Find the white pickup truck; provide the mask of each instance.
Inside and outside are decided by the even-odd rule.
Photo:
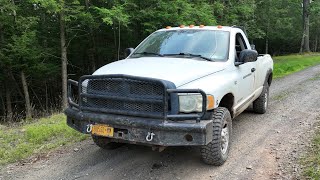
[[[261,114],[265,113],[268,106],[269,92],[269,87],[272,81],[273,61],[270,55],[260,55],[252,49],[245,34],[241,29],[236,27],[210,26],[182,26],[173,28],[169,27],[154,32],[136,47],[127,49],[128,58],[103,66],[91,75],[82,76],[78,81],[68,80],[68,89],[69,107],[64,111],[67,116],[67,125],[83,133],[91,134],[95,143],[102,148],[115,148],[124,143],[147,145],[160,150],[168,146],[199,146],[202,160],[206,163],[212,165],[222,165],[227,159],[230,147],[230,140],[232,128],[232,120],[252,104],[255,112]]]

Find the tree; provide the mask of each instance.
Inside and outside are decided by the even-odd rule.
[[[317,52],[319,49],[320,42],[319,44],[320,36],[320,30],[319,32],[320,26],[320,1],[312,1],[312,3],[310,5],[310,25],[310,45],[314,46],[313,47],[312,50],[315,52]]]
[[[59,14],[60,39],[61,58],[61,62],[62,94],[62,100],[61,105],[62,109],[66,108],[68,104],[67,95],[67,83],[68,75],[67,68],[68,64],[67,53],[68,46],[66,34],[68,28],[66,25],[67,22],[72,22],[73,20],[77,20],[77,15],[78,15],[80,11],[84,9],[84,6],[81,6],[79,1],[77,0],[34,0],[33,2],[46,9],[48,13]]]
[[[309,18],[310,14],[310,0],[303,0],[303,33],[302,40],[301,44],[300,53],[305,52],[310,52],[310,35],[309,37],[310,31],[310,22]]]
[[[301,18],[297,18],[297,14],[301,14],[301,5],[300,0],[283,0],[279,1],[275,0],[267,0],[265,1],[257,1],[256,3],[257,8],[255,12],[256,18],[257,19],[256,28],[262,30],[262,39],[256,39],[257,48],[261,52],[270,53],[275,55],[278,54],[284,54],[290,52],[298,52],[300,47],[300,34],[302,30],[301,26],[297,26],[297,24],[301,24]]]
[[[32,111],[31,102],[29,94],[28,82],[27,81],[26,72],[30,71],[31,67],[39,63],[40,58],[39,53],[40,55],[39,49],[37,44],[36,33],[35,31],[30,31],[28,28],[24,30],[21,35],[16,35],[11,38],[13,38],[13,42],[9,44],[8,45],[8,53],[10,57],[11,55],[10,59],[15,59],[15,63],[13,61],[11,67],[19,71],[20,71],[20,75],[22,86],[23,91],[25,99],[26,114],[26,118],[31,118],[32,116]],[[28,26],[33,23],[31,22],[36,20],[34,19],[30,19],[29,21],[22,17],[18,17],[21,22],[19,23],[28,23],[27,27]]]
[[[128,47],[136,47],[143,39],[156,30],[169,26],[189,25],[191,24],[198,25],[202,24],[207,26],[216,25],[231,26],[235,25],[242,26],[246,31],[251,43],[255,44],[258,51],[275,55],[299,52],[300,48],[307,49],[305,45],[310,44],[309,48],[313,51],[319,51],[320,25],[320,1],[308,1],[304,15],[309,15],[309,35],[305,36],[303,32],[308,29],[298,25],[303,23],[301,4],[302,0],[180,0],[173,1],[167,0],[151,0],[145,1],[135,0],[25,0],[0,0],[0,81],[1,85],[0,92],[0,117],[6,117],[6,121],[30,117],[30,114],[39,116],[47,115],[52,112],[61,111],[61,107],[65,108],[67,104],[67,78],[76,79],[85,74],[91,74],[98,68],[113,61],[124,58],[123,50]],[[305,42],[309,36],[309,44]]]

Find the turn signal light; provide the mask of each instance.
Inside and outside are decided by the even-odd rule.
[[[214,108],[214,97],[212,95],[208,95],[207,98],[207,109],[210,110]]]

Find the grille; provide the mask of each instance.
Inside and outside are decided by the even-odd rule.
[[[140,116],[153,117],[164,117],[165,107],[165,86],[161,81],[144,79],[143,80],[132,77],[113,77],[103,76],[105,77],[97,76],[91,76],[91,79],[85,79],[80,82],[81,86],[81,109],[88,111],[96,111],[115,114],[128,115]]]

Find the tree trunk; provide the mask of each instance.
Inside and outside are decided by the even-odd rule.
[[[0,24],[0,49],[4,44],[4,29],[2,24]]]
[[[21,98],[22,97],[23,98],[24,97],[23,93],[22,93],[19,85],[15,78],[11,69],[9,67],[7,71],[7,72],[9,80],[14,83],[14,84],[16,87],[17,91]]]
[[[118,49],[117,56],[119,61],[120,59],[120,45],[121,41],[120,43],[121,39],[120,40],[121,36],[120,27],[120,22],[119,20],[118,29]]]
[[[304,42],[305,37],[303,36],[305,36],[303,32],[303,34],[301,42],[300,49],[299,53],[301,54],[303,52]]]
[[[301,43],[302,47],[300,50],[302,52],[310,52],[310,39],[309,35],[310,31],[309,29],[310,25],[309,18],[310,14],[309,9],[310,4],[310,0],[303,0],[303,31],[304,29],[302,41],[304,41]]]
[[[23,71],[21,71],[21,78],[23,89],[24,94],[25,98],[26,115],[26,117],[27,119],[32,118],[32,110],[30,100],[29,94],[28,87],[25,75]]]
[[[65,21],[64,16],[64,12],[62,9],[60,12],[60,39],[61,51],[61,55],[62,79],[62,109],[68,108],[67,107],[67,68],[67,53],[66,40]],[[64,0],[60,0],[60,2],[62,5],[63,8],[64,6]]]
[[[267,10],[266,15],[267,13],[267,19],[266,28],[266,32],[265,47],[265,54],[268,54],[269,52],[269,37],[270,21],[270,10],[269,8],[265,9]],[[271,4],[270,0],[267,1],[268,6],[271,6]]]
[[[114,39],[114,47],[116,50],[117,46],[117,42],[116,31],[116,26],[113,25],[113,29]]]
[[[318,44],[318,35],[316,35],[315,43],[314,48],[314,52],[317,52]]]
[[[13,15],[12,13],[13,17],[13,21],[16,22],[16,11],[14,8],[12,11]],[[11,0],[12,5],[15,6],[15,1],[13,0]]]
[[[47,83],[45,80],[45,104],[46,112],[48,115],[49,109],[48,103],[49,101],[48,94],[48,90]]]
[[[265,54],[268,54],[269,50],[269,48],[268,45],[269,47],[269,42],[268,37],[266,37],[265,46]]]
[[[8,84],[6,81],[5,85],[6,89],[5,93],[6,95],[6,108],[7,112],[6,113],[6,117],[7,121],[10,121],[8,122],[12,121],[13,114],[12,109],[12,105],[11,98],[10,89]]]
[[[96,48],[96,44],[94,36],[94,32],[92,28],[92,27],[89,26],[89,36],[90,48],[88,52],[89,61],[91,62],[89,62],[91,65],[91,70],[93,73],[96,69],[96,52],[97,52]],[[85,0],[86,10],[89,11],[90,5],[90,0]]]
[[[90,5],[90,0],[85,0],[86,9],[88,10]]]
[[[1,101],[2,113],[3,114],[0,114],[1,115],[5,115],[6,113],[6,107],[5,102],[2,95],[0,97]],[[2,83],[3,83],[3,82],[2,81]],[[0,120],[1,120],[1,119],[0,118]]]
[[[4,36],[3,27],[1,23],[0,24],[0,48],[2,48],[4,44]],[[4,101],[2,97],[1,97],[3,109],[3,114],[6,114],[6,109]],[[0,68],[4,68],[1,66],[3,66],[1,62],[0,64]],[[2,80],[1,83],[3,84]],[[2,14],[2,9],[1,12]],[[6,81],[5,79],[4,81]]]
[[[306,24],[305,31],[304,49],[306,52],[310,52],[310,29],[309,16],[309,12],[307,12],[305,23]]]

